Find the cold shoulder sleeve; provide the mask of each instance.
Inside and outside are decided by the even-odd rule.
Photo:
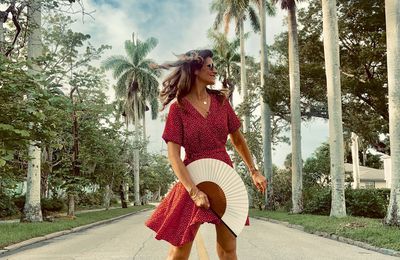
[[[165,142],[167,143],[171,141],[182,146],[183,144],[183,126],[181,112],[179,107],[175,101],[172,105],[171,103],[169,110],[164,130],[162,137]]]
[[[227,113],[228,128],[228,132],[231,133],[235,131],[240,128],[241,124],[240,120],[233,109],[228,100],[226,100],[224,101]]]

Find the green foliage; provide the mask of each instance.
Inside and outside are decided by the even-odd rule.
[[[390,193],[390,189],[346,189],[345,198],[346,196],[346,207],[347,213],[353,216],[360,216],[372,218],[384,218],[386,215],[389,202]]]
[[[314,186],[303,190],[303,197],[304,213],[314,214],[319,215],[329,215],[331,210],[331,191],[329,187],[324,187]]]
[[[63,199],[59,198],[48,198],[50,199],[43,198],[45,199],[41,199],[41,208],[44,215],[48,215],[51,212],[59,212],[65,209],[66,207],[66,205]]]
[[[99,191],[95,192],[82,192],[82,191],[78,193],[77,199],[77,203],[79,207],[96,206],[98,206],[102,205],[103,201],[103,196],[102,192]]]
[[[308,187],[313,186],[317,184],[325,186],[330,184],[330,157],[329,144],[325,143],[316,149],[316,151],[310,157],[305,160],[303,171],[303,183],[304,187]]]
[[[141,156],[142,160],[140,170],[141,174],[140,189],[140,194],[145,194],[146,189],[155,195],[160,189],[160,197],[166,194],[170,186],[176,179],[176,178],[171,168],[167,158],[165,156],[156,154],[147,154]]]
[[[317,185],[326,187],[330,185],[331,181],[330,170],[331,172],[330,165],[330,152],[328,143],[323,143],[305,162],[303,170],[303,185],[305,188],[310,187]],[[350,186],[350,182],[352,181],[352,177],[349,172],[345,172],[345,181],[347,186]]]
[[[390,190],[388,189],[351,189],[349,188],[345,190],[346,206],[347,215],[358,216],[372,218],[384,218],[387,212],[387,207],[389,202]],[[314,186],[304,190],[304,213],[323,215],[329,215],[331,206],[331,191],[329,187],[320,187]]]
[[[117,83],[114,87],[117,98],[124,101],[124,110],[123,112],[129,122],[134,122],[134,112],[137,108],[139,118],[142,117],[146,109],[146,101],[149,101],[152,106],[152,116],[154,120],[157,115],[156,111],[158,107],[157,99],[159,95],[159,91],[157,78],[160,74],[159,71],[151,69],[149,65],[155,62],[145,57],[155,48],[158,43],[157,39],[151,37],[142,42],[138,39],[134,42],[127,40],[125,43],[125,51],[128,56],[117,55],[111,56],[102,62],[103,69],[112,70],[114,79],[117,79]],[[138,104],[134,104],[134,97],[136,94],[138,98]]]
[[[388,127],[387,90],[386,47],[384,6],[383,1],[337,0],[338,16],[341,75],[341,81],[344,129],[350,132],[354,132],[364,139],[369,146],[388,153],[387,144],[379,139],[383,134],[387,139]],[[301,109],[303,118],[321,117],[327,119],[327,105],[324,54],[322,39],[322,16],[321,1],[311,0],[305,9],[300,9],[298,13],[299,30],[298,34],[300,53],[299,52],[302,103]],[[271,49],[272,60],[276,61],[270,69],[268,83],[271,87],[271,92],[268,97],[276,102],[271,102],[273,111],[280,117],[289,119],[289,84],[287,76],[288,71],[287,32],[277,37]]]
[[[278,169],[278,170],[274,172],[272,179],[272,188],[273,192],[272,196],[272,200],[274,204],[274,208],[278,210],[283,209],[289,212],[292,206],[292,201],[291,194],[292,196],[291,175],[291,171],[288,169]]]
[[[4,193],[0,193],[0,218],[16,215],[18,213],[18,209],[14,203],[11,197]]]
[[[107,184],[116,185],[128,173],[127,160],[130,147],[126,141],[128,133],[123,129],[123,125],[115,120],[116,114],[113,104],[109,104],[108,98],[105,93],[109,87],[103,71],[90,65],[110,46],[93,47],[88,41],[91,36],[72,31],[71,26],[74,22],[71,18],[56,12],[45,17],[43,36],[43,56],[29,63],[23,63],[21,57],[15,57],[18,61],[16,62],[0,58],[0,110],[3,114],[0,118],[0,181],[0,190],[12,191],[23,181],[27,169],[27,145],[31,140],[40,141],[39,145],[42,150],[42,179],[48,179],[48,188],[42,181],[42,189],[47,188],[55,196],[66,190],[82,191],[86,185],[97,185],[101,187]],[[78,175],[72,174],[73,156],[72,115],[74,111],[77,117],[77,124],[79,148],[76,163],[80,170]],[[33,63],[40,66],[41,72],[29,77],[26,72]],[[24,201],[17,197],[16,204],[22,209]]]
[[[22,212],[24,207],[25,201],[25,196],[17,196],[12,199],[14,204],[20,212]]]
[[[0,57],[0,67],[3,67],[0,71],[0,110],[2,114],[0,118],[0,138],[2,141],[0,145],[0,171],[5,171],[4,167],[12,168],[12,165],[5,165],[12,162],[17,152],[27,146],[30,141],[37,140],[44,140],[49,139],[54,136],[53,128],[47,116],[54,108],[49,101],[50,97],[50,93],[40,88],[33,78],[26,74],[26,64],[19,62],[13,62]]]

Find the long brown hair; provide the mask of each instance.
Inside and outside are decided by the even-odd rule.
[[[197,70],[201,69],[207,57],[213,58],[213,54],[211,50],[204,49],[206,50],[193,50],[181,55],[176,55],[178,60],[174,62],[165,63],[161,65],[157,65],[153,64],[152,67],[157,68],[167,69],[174,68],[172,72],[166,77],[162,84],[162,88],[160,94],[160,99],[163,105],[162,110],[176,97],[178,104],[181,104],[182,98],[187,95],[190,91],[195,82],[196,77],[194,73]],[[226,91],[222,90],[216,90],[207,88],[207,92],[216,94],[218,98],[222,103],[224,99],[226,99],[227,95]]]

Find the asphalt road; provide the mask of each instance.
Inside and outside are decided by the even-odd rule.
[[[89,229],[40,242],[0,256],[0,259],[52,260],[77,259],[165,259],[168,251],[168,243],[154,239],[154,233],[143,224],[151,212],[142,212],[131,216]],[[309,260],[316,259],[360,260],[377,259],[399,259],[393,257],[313,235],[277,224],[251,219],[251,226],[245,228],[238,239],[238,259],[271,259],[276,260],[305,259]],[[203,224],[193,246],[190,259],[218,259],[215,248],[215,231],[213,225]]]

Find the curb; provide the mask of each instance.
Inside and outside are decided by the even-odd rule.
[[[7,253],[26,246],[34,244],[39,242],[57,237],[76,232],[88,229],[97,226],[117,220],[126,217],[146,211],[150,210],[154,210],[151,208],[146,208],[148,209],[143,209],[133,212],[122,215],[109,219],[107,219],[96,222],[81,226],[73,228],[52,233],[42,236],[33,238],[7,246],[2,249],[0,249],[0,255]]]
[[[354,240],[325,232],[316,231],[314,232],[308,231],[307,232],[303,226],[294,224],[290,224],[289,222],[280,221],[273,219],[262,217],[255,216],[251,218],[270,222],[299,230],[304,232],[307,233],[319,236],[337,241],[348,244],[352,245],[369,250],[384,254],[387,255],[400,257],[400,251],[392,250],[393,249],[382,248],[371,245],[364,242]]]

